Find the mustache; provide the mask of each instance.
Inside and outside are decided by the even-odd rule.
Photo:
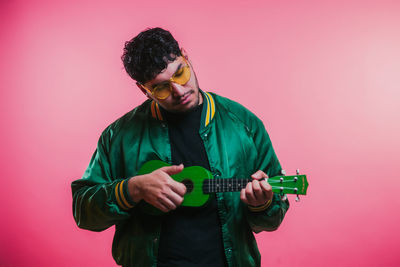
[[[187,92],[183,95],[182,96],[178,96],[174,97],[174,104],[178,104],[182,101],[180,100],[188,96],[189,95],[194,93],[194,90],[191,90]]]

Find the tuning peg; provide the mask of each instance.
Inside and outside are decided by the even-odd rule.
[[[296,202],[300,202],[300,199],[298,194],[295,199]]]
[[[299,175],[300,173],[299,169],[296,169],[296,174]]]
[[[282,169],[281,172],[281,173],[284,177],[286,175],[286,171]]]

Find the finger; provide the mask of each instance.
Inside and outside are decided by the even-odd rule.
[[[260,185],[267,200],[271,199],[273,194],[272,188],[270,184],[266,181],[264,180],[260,182]]]
[[[260,182],[257,180],[253,180],[252,182],[252,186],[253,192],[255,196],[255,197],[258,202],[264,200],[265,196],[263,191],[260,185]]]
[[[172,209],[174,205],[173,204],[170,200],[167,200],[167,202],[163,201],[165,200],[161,198],[157,198],[150,200],[146,201],[150,204],[163,212],[167,212],[171,210],[171,207]]]
[[[252,186],[252,182],[248,183],[245,189],[246,200],[247,199],[249,203],[250,204],[252,205],[257,202],[255,197],[254,194]]]
[[[245,204],[249,204],[247,199],[246,197],[245,188],[243,188],[240,193],[240,198]]]
[[[268,192],[272,191],[272,187],[271,186],[266,180],[262,180],[261,182],[260,180],[260,185],[263,191]]]
[[[268,175],[263,172],[264,171],[258,170],[257,172],[251,175],[252,178],[258,180],[262,179],[263,178],[268,178]]]
[[[182,183],[174,181],[172,181],[170,187],[172,191],[178,194],[178,195],[183,197],[185,194],[187,190],[186,186]]]
[[[168,211],[176,209],[177,206],[167,197],[166,197],[162,199],[161,200],[160,198],[158,202],[157,202],[161,207],[165,207],[167,210]]]
[[[171,192],[168,196],[167,194],[167,196],[170,201],[174,204],[175,208],[181,205],[183,201],[183,197],[172,191]]]
[[[154,206],[163,212],[165,212],[165,213],[170,211],[170,209],[165,205],[159,202],[156,204],[154,204]]]
[[[160,170],[161,170],[169,175],[173,175],[179,173],[183,170],[184,167],[183,164],[178,165],[166,166],[159,169]]]

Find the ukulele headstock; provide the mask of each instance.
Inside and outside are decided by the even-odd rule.
[[[301,175],[299,171],[300,170],[296,170],[296,175],[292,175],[286,176],[284,171],[282,171],[282,175],[277,176],[269,178],[268,177],[268,182],[272,187],[272,191],[276,193],[278,193],[282,195],[287,194],[293,194],[297,195],[296,200],[297,201],[299,201],[299,195],[306,195],[308,187],[308,183],[306,175]]]

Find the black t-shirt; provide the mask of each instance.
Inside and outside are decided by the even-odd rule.
[[[226,265],[225,255],[223,249],[221,227],[219,220],[215,195],[213,194],[207,204],[201,207],[180,207],[162,216],[162,227],[158,255],[158,267],[175,266],[173,267],[208,266],[222,267]],[[183,163],[185,167],[194,166],[201,166],[209,170],[210,168],[204,145],[199,133],[202,105],[200,105],[187,113],[175,114],[162,110],[168,123],[169,137],[171,145],[172,163],[177,165]]]

